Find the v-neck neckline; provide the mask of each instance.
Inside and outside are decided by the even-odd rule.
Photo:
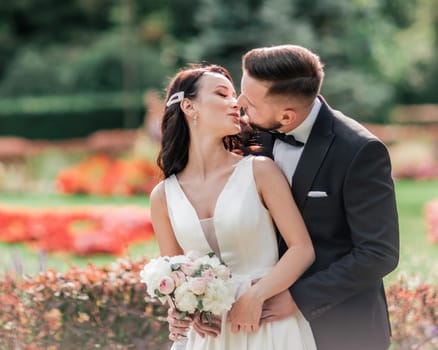
[[[224,186],[222,188],[217,197],[213,208],[213,212],[211,217],[201,218],[200,218],[196,209],[184,191],[176,175],[172,175],[175,177],[175,181],[179,190],[182,194],[184,198],[187,202],[193,211],[196,218],[199,223],[203,220],[209,219],[213,219],[213,223],[216,215],[217,208],[221,198],[225,190],[229,185],[231,183],[231,179],[234,177],[242,163],[248,157],[244,156],[246,157],[243,157],[238,161],[234,164],[234,168],[230,174],[225,182]]]

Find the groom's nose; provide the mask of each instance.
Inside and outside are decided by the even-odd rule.
[[[243,96],[241,95],[240,94],[237,98],[237,104],[240,105],[238,106],[242,108],[244,107],[242,103],[243,103]]]
[[[239,95],[237,99],[237,103],[239,107],[241,115],[244,115],[246,110],[247,106],[245,102],[245,100],[242,95]]]

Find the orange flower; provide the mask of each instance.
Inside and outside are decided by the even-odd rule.
[[[48,209],[26,209],[0,208],[0,241],[9,242],[16,242],[21,241],[30,243],[35,246],[46,251],[58,251],[73,252],[80,255],[88,255],[98,253],[106,253],[116,255],[122,255],[129,245],[136,242],[150,240],[153,236],[153,231],[148,209],[134,206],[112,207]]]
[[[77,193],[107,195],[120,195],[127,196],[137,194],[149,194],[160,179],[161,172],[158,166],[145,159],[113,159],[106,155],[96,155],[59,172],[56,182],[56,187],[59,192],[69,194]]]
[[[62,323],[62,314],[60,310],[56,308],[53,308],[47,312],[43,315],[43,317],[51,331],[56,331],[61,327]]]
[[[81,312],[79,312],[78,315],[77,319],[79,323],[81,323],[88,322],[90,319],[89,315],[85,313]]]

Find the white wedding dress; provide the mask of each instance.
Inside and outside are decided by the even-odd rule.
[[[259,198],[253,174],[253,156],[247,156],[238,162],[218,198],[214,211],[214,215],[211,219],[215,233],[220,256],[232,271],[233,279],[238,285],[238,295],[242,294],[251,285],[251,280],[262,277],[276,264],[278,257],[276,234],[271,217]],[[216,338],[198,336],[194,330],[189,331],[186,349],[197,350],[316,350],[311,328],[300,312],[283,320],[262,325],[257,332],[248,333],[244,332],[232,333],[226,321],[226,314],[222,318],[222,328],[221,335]],[[165,180],[165,188],[167,204],[171,223],[178,241],[184,251],[196,250],[202,253],[207,253],[212,251],[196,212],[180,186],[176,176],[173,175]]]

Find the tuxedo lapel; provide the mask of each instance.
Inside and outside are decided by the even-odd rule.
[[[323,99],[320,97],[322,104],[321,108],[306,144],[292,179],[292,191],[298,207],[302,209],[305,203],[309,190],[310,190],[315,177],[332,143],[335,136],[333,132],[333,114]]]

